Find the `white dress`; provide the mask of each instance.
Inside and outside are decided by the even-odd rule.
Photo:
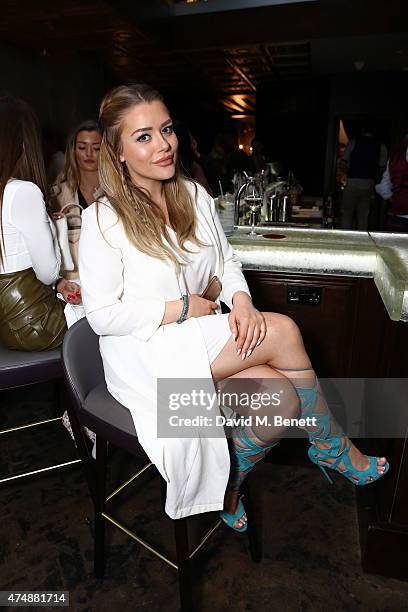
[[[84,307],[90,324],[100,338],[100,347],[108,389],[115,398],[130,410],[140,443],[167,483],[166,511],[172,519],[222,508],[225,490],[229,474],[229,454],[225,437],[207,438],[198,431],[193,438],[162,438],[157,435],[157,379],[206,379],[214,390],[210,364],[230,337],[227,315],[218,314],[200,318],[190,318],[181,324],[173,323],[161,326],[166,301],[178,299],[185,293],[202,293],[212,275],[217,275],[223,283],[221,298],[231,308],[233,294],[238,291],[249,292],[239,261],[225,237],[212,198],[198,185],[196,194],[197,236],[209,246],[191,256],[191,262],[178,275],[173,264],[146,255],[137,250],[128,240],[123,227],[106,199],[83,211],[79,253],[79,266]],[[194,186],[188,182],[194,196]]]
[[[211,278],[211,267],[212,261],[211,254],[208,247],[199,248],[193,243],[188,240],[184,246],[195,254],[188,254],[186,258],[188,262],[181,271],[187,294],[191,294],[198,293],[197,286],[201,286],[202,278]],[[228,320],[228,315],[217,313],[217,315],[208,315],[197,318],[205,343],[210,365],[214,361],[231,336]],[[176,240],[176,235],[172,228],[168,228],[172,236]]]

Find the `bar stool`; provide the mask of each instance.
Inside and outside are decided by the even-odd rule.
[[[97,578],[103,578],[105,565],[104,552],[104,539],[106,522],[112,524],[165,562],[178,572],[181,609],[185,612],[193,609],[190,561],[222,522],[220,520],[207,532],[193,551],[189,550],[186,518],[173,520],[176,552],[176,563],[167,557],[121,523],[107,511],[106,506],[108,502],[147,470],[153,466],[138,441],[130,412],[110,395],[106,387],[101,357],[99,350],[99,338],[92,330],[85,317],[71,326],[64,338],[62,353],[64,372],[71,399],[68,407],[68,411],[78,450],[81,457],[89,489],[94,505],[94,571]],[[106,497],[107,455],[108,443],[124,450],[141,460],[145,464],[138,472]],[[254,562],[260,562],[262,557],[262,547],[259,529],[255,521],[249,485],[245,491],[248,520],[248,534],[251,557]],[[81,426],[86,426],[96,434],[96,460],[92,459]]]
[[[0,344],[0,393],[45,382],[54,382],[57,387],[63,376],[60,349],[40,352],[31,352],[11,350]],[[80,462],[79,458],[43,468],[29,471],[19,474],[0,478],[0,484],[40,473],[65,467]],[[61,422],[62,416],[44,419],[0,430],[0,435],[4,435],[34,427],[48,424],[52,422]],[[60,405],[59,388],[55,395],[55,401]]]

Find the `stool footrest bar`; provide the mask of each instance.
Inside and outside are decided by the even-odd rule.
[[[112,517],[106,514],[107,513],[102,513],[101,516],[114,525],[129,536],[131,538],[137,542],[156,556],[165,562],[169,565],[174,569],[178,570],[178,566],[158,551],[152,546],[133,532],[117,521]]]
[[[81,459],[74,460],[62,463],[32,471],[17,475],[1,479],[0,480],[0,484],[5,482],[14,480],[37,474],[56,469],[60,468],[81,462]]]
[[[24,429],[37,426],[42,425],[53,422],[62,420],[62,416],[30,423],[15,427],[3,430],[0,431],[0,435],[5,434]]]

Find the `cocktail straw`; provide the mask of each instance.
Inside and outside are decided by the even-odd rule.
[[[223,199],[224,196],[222,186],[221,180],[217,181],[219,182],[220,194]]]

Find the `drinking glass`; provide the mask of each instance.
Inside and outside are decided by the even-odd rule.
[[[251,231],[247,234],[253,238],[257,236],[255,229],[257,215],[258,211],[262,208],[263,200],[260,186],[257,183],[253,178],[247,184],[244,191],[244,197],[245,203],[249,208],[251,212],[252,218],[251,217],[252,224]]]

